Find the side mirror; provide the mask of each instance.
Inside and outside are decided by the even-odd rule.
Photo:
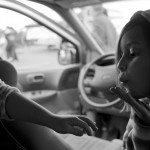
[[[73,44],[67,41],[63,41],[65,42],[62,42],[60,48],[58,52],[58,60],[59,64],[64,65],[74,64],[78,62],[78,61],[77,57],[78,59],[77,50]]]

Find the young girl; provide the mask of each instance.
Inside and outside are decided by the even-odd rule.
[[[145,11],[138,11],[131,17],[130,21],[126,24],[121,33],[118,45],[116,62],[118,71],[118,81],[119,85],[111,90],[123,100],[131,106],[131,114],[123,140],[124,144],[124,149],[131,150],[149,150],[150,148],[150,99],[149,101],[150,95],[150,10]]]
[[[131,112],[131,116],[128,123],[123,139],[123,150],[150,150],[150,99],[149,101],[150,95],[150,9],[145,11],[139,11],[134,14],[129,21],[125,26],[122,31],[118,43],[118,48],[116,54],[116,61],[118,76],[118,85],[110,90],[115,93],[120,98],[125,101],[125,105]],[[93,81],[99,80],[98,79],[86,80],[85,84],[94,87],[98,87],[97,83]],[[95,77],[98,77],[98,68],[97,66],[95,72]]]

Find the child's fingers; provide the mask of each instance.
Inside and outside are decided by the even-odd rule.
[[[129,104],[133,107],[135,106],[139,107],[139,105],[135,99],[130,96],[129,95],[129,94],[124,91],[120,88],[118,87],[114,87],[116,88],[111,88],[111,91],[123,100]]]
[[[73,129],[71,126],[68,130],[68,132],[71,134],[73,134],[77,136],[82,136],[84,133],[83,129],[77,126],[73,126]]]
[[[111,88],[111,91],[123,100],[132,106],[132,107],[135,111],[137,115],[141,118],[146,114],[147,116],[147,110],[148,112],[147,108],[142,104],[141,106],[141,102],[138,100],[133,98],[129,93],[124,91],[119,87],[114,87],[116,88]]]
[[[83,129],[84,133],[85,131],[90,137],[92,134],[92,133],[91,129],[87,123],[81,119],[77,117],[76,118],[71,124],[73,127],[77,127]]]
[[[97,127],[95,122],[94,122],[88,118],[84,116],[78,116],[78,118],[82,120],[88,124],[94,131],[97,131],[98,129],[98,127]]]

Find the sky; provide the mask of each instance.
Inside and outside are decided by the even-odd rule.
[[[0,21],[1,19],[0,27],[1,29],[5,29],[8,24],[13,27],[17,30],[19,31],[21,27],[22,28],[25,25],[32,24],[33,22],[33,20],[28,18],[29,17],[27,17],[16,12],[11,11],[11,10],[0,8]],[[53,11],[44,6],[42,8],[41,5],[34,3],[34,4],[33,6],[33,2],[28,2],[30,1],[26,2],[25,0],[25,3],[29,4],[34,8],[38,10],[42,10],[42,12],[46,15],[55,20],[58,21],[60,20],[60,17]],[[23,0],[20,1],[23,2]]]
[[[113,23],[115,24],[118,31],[119,33],[120,31],[125,24],[127,23],[130,18],[136,11],[141,10],[145,10],[150,9],[150,0],[127,0],[124,2],[119,1],[115,2],[110,2],[103,5],[109,12],[109,15],[112,20]]]
[[[7,9],[0,9],[0,21],[1,19],[0,27],[1,29],[5,29],[7,25],[9,25],[13,27],[18,30],[23,27],[23,25],[32,23],[33,21],[30,19],[26,17],[21,15],[21,14],[11,11],[11,12]]]

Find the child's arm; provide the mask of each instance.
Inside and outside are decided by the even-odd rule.
[[[7,114],[13,119],[22,121],[29,122],[45,126],[54,130],[57,132],[62,133],[69,133],[74,134],[79,136],[84,135],[82,134],[86,132],[89,135],[91,135],[91,131],[90,126],[93,130],[97,130],[96,125],[89,119],[85,117],[81,116],[62,116],[56,115],[52,113],[43,107],[32,100],[31,100],[16,92],[11,92],[13,93],[9,94],[6,100],[6,106],[5,104]]]
[[[149,106],[141,101],[138,100],[134,98],[130,95],[130,93],[123,91],[121,88],[117,87],[115,88],[113,88],[112,91],[113,92],[117,95],[123,100],[129,104],[132,108],[131,110],[131,114],[133,118],[133,127],[128,135],[127,142],[126,147],[127,145],[127,150],[130,149],[132,149],[131,146],[134,147],[135,150],[149,150],[150,148],[150,114],[150,110]]]

